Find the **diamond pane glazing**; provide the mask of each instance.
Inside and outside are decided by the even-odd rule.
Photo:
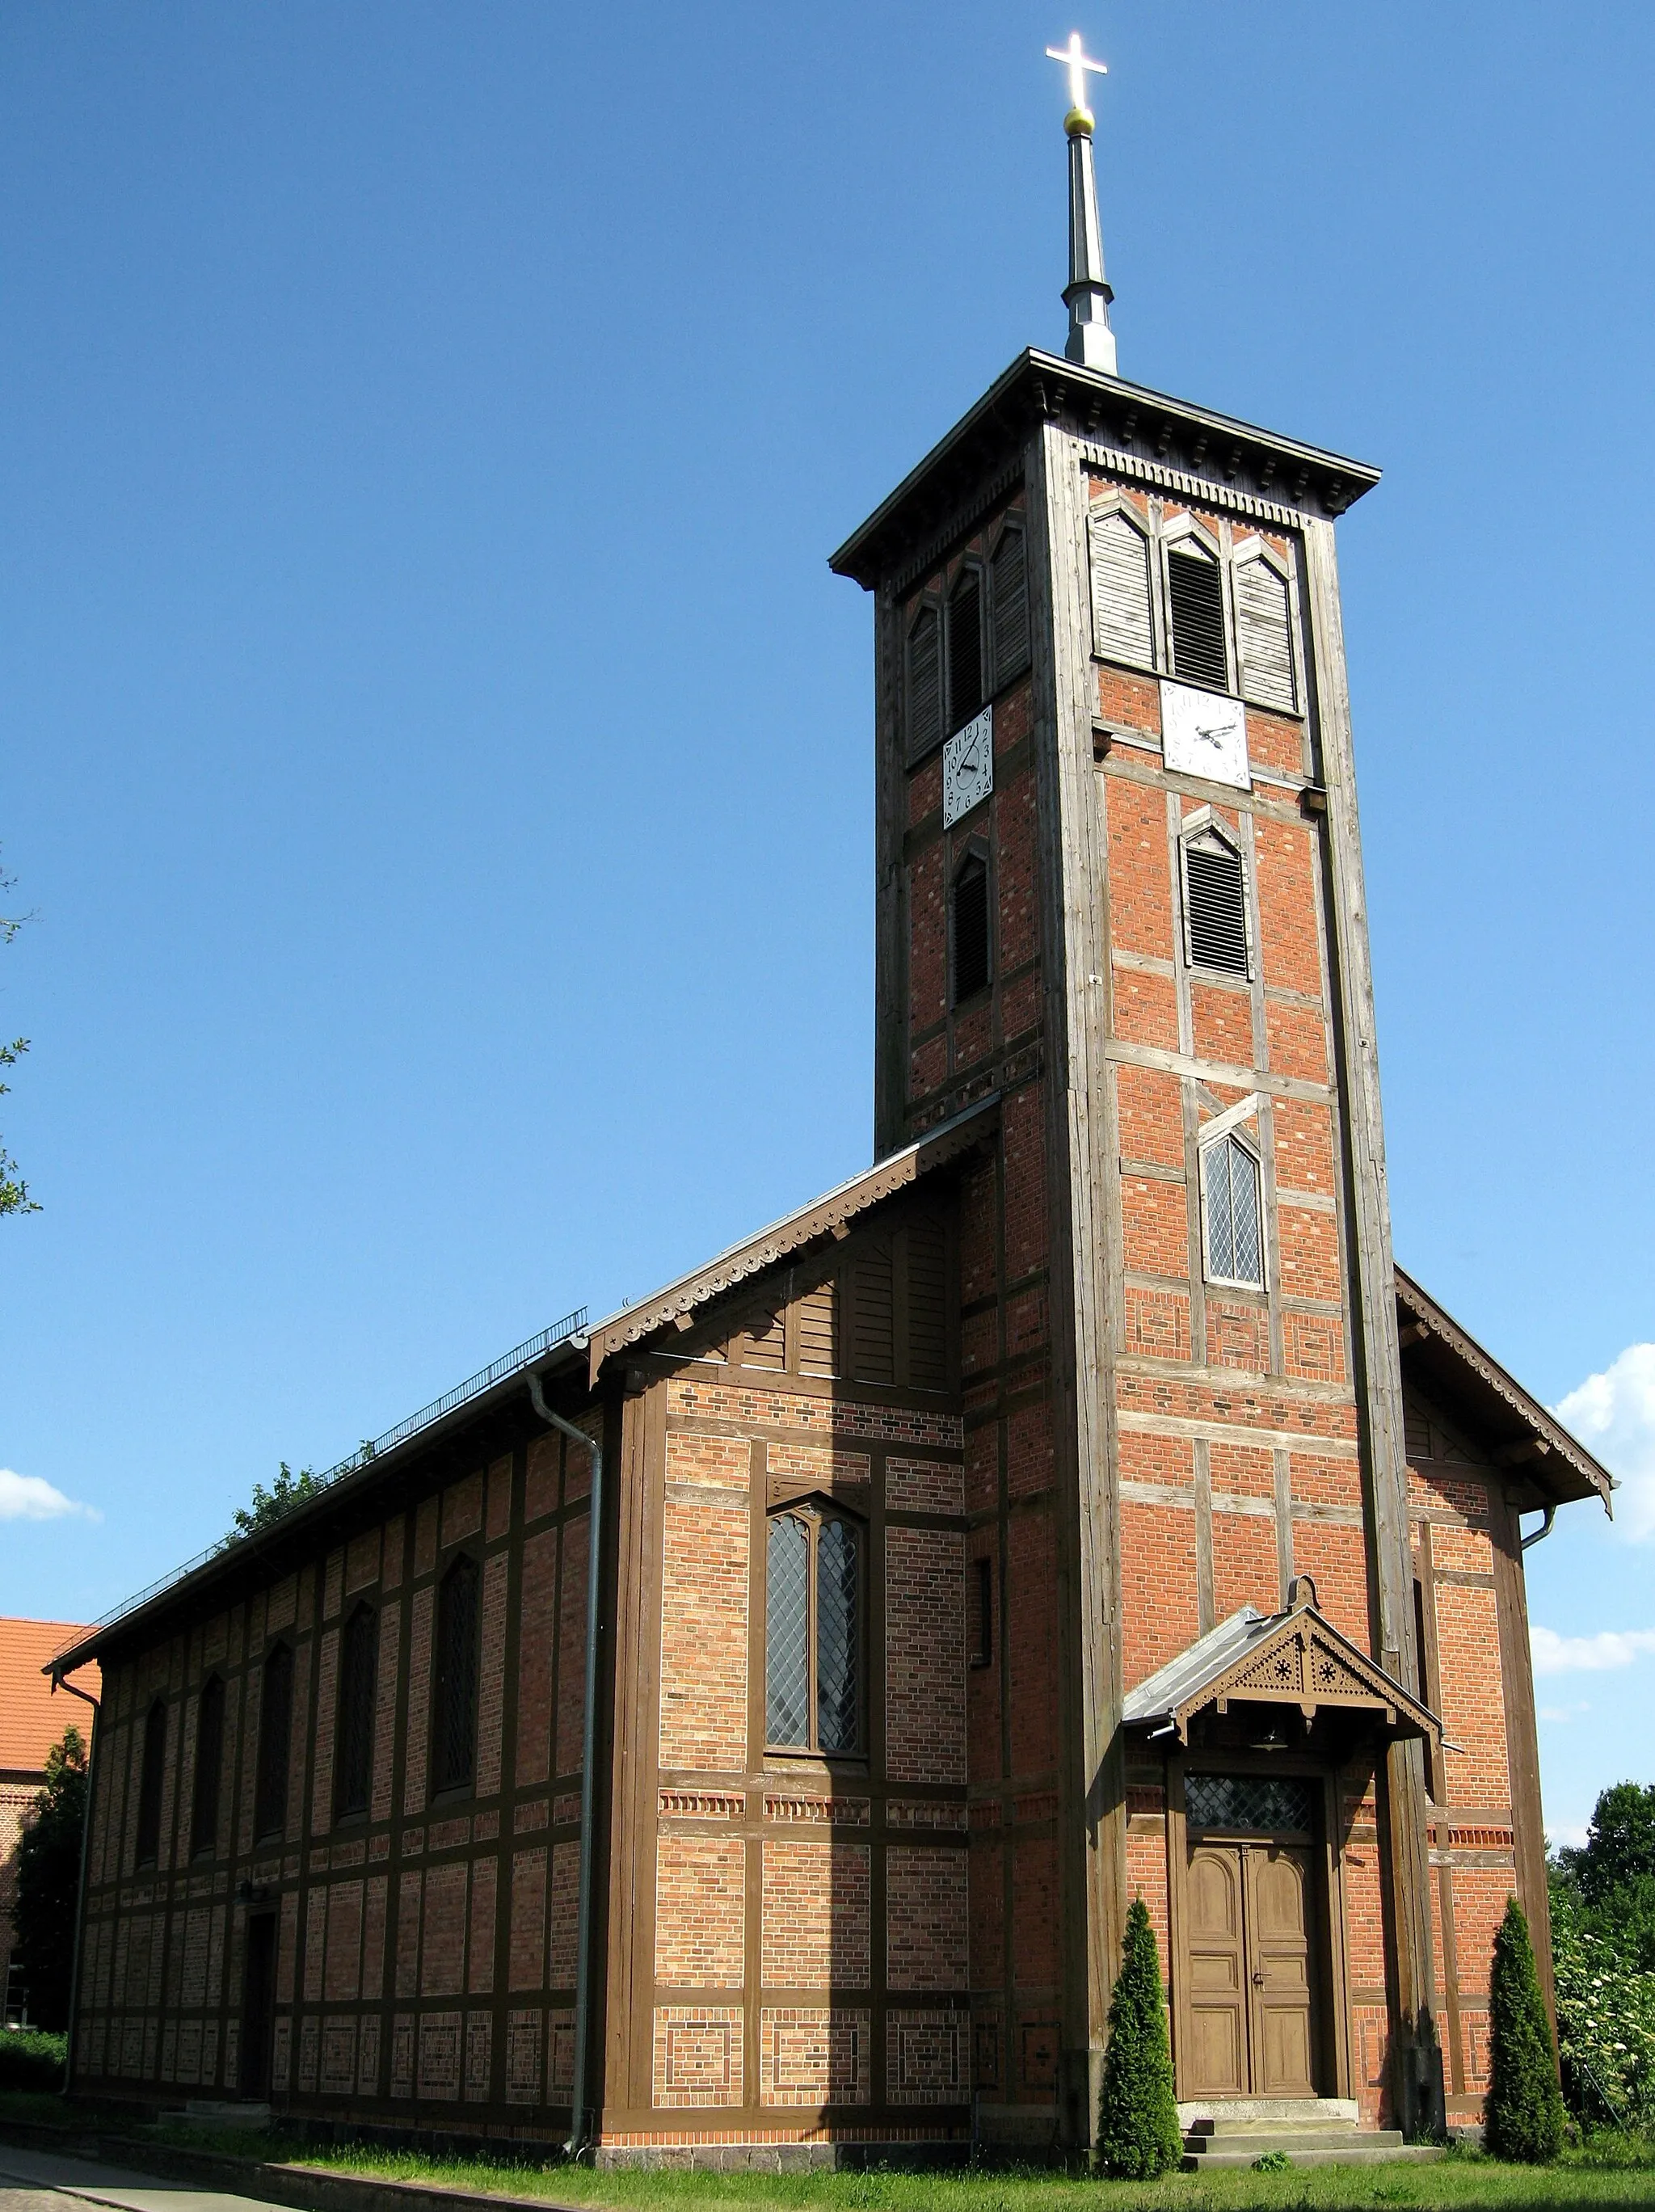
[[[790,1514],[771,1519],[767,1538],[767,1741],[776,1745],[803,1746],[808,1743],[809,1700],[808,1668],[809,1539],[803,1522]]]
[[[1185,1778],[1186,1816],[1191,1826],[1232,1830],[1311,1832],[1313,1823],[1312,1788],[1306,1780],[1282,1776],[1191,1774]]]
[[[858,1621],[859,1564],[857,1533],[846,1522],[827,1522],[819,1534],[817,1559],[818,1637],[817,1719],[819,1747],[825,1752],[856,1749],[859,1698]]]

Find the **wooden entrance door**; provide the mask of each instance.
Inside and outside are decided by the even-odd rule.
[[[1314,2096],[1318,2038],[1311,1936],[1313,1894],[1310,1850],[1270,1841],[1232,1843],[1202,1840],[1190,1845],[1185,1894],[1185,2047],[1180,2055],[1180,2093],[1185,2098]]]

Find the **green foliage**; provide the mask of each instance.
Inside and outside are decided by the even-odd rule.
[[[1557,1855],[1556,1873],[1579,1902],[1583,1929],[1612,1944],[1619,1955],[1643,1971],[1655,1971],[1655,1787],[1625,1781],[1603,1791],[1597,1800],[1584,1847],[1563,1850]]]
[[[27,2092],[53,2092],[61,2087],[67,2038],[63,2034],[28,2031],[25,2032],[0,2032],[0,2090]]]
[[[282,1518],[287,1513],[325,1486],[311,1468],[304,1468],[295,1475],[285,1462],[281,1462],[277,1475],[269,1490],[256,1482],[250,1507],[236,1510],[226,1544],[261,1532]]]
[[[1511,1896],[1495,1939],[1490,1990],[1491,2082],[1485,2108],[1488,2148],[1498,2157],[1529,2164],[1548,2164],[1557,2158],[1563,2143],[1564,2111],[1555,2069],[1550,2028],[1541,1994],[1526,1918],[1515,1896]]]
[[[71,1724],[47,1754],[45,1786],[37,1796],[17,1847],[16,1902],[14,1908],[15,1956],[21,1966],[31,2021],[54,2033],[67,2028],[87,1787],[87,1752],[78,1729]]]
[[[1118,2178],[1149,2181],[1178,2166],[1184,2148],[1176,2112],[1172,2064],[1155,1938],[1141,1897],[1130,1907],[1124,1942],[1122,1967],[1111,1999],[1096,2148],[1106,2172]]]
[[[1655,2129],[1655,1974],[1641,1968],[1636,1941],[1622,1943],[1597,1931],[1572,1880],[1554,1873],[1550,1899],[1559,2044],[1565,2091],[1572,2109],[1587,2124],[1611,2117],[1630,2129]]]
[[[1277,2148],[1263,2153],[1251,2163],[1252,2171],[1262,2172],[1286,2172],[1292,2168],[1291,2156],[1284,2150]]]
[[[16,1165],[0,1142],[0,1216],[39,1211],[38,1204],[28,1197],[27,1188],[18,1175]],[[0,1047],[0,1068],[11,1068],[29,1048],[29,1040],[20,1036]],[[0,916],[0,946],[10,943],[23,926],[24,917]],[[0,892],[10,888],[13,879],[0,873]],[[9,1086],[0,1081],[0,1097],[9,1094]]]

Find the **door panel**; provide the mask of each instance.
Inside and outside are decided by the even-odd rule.
[[[1246,1979],[1241,1856],[1235,1845],[1202,1845],[1191,1849],[1185,1891],[1189,2044],[1183,2094],[1187,2097],[1247,2094],[1247,1986]]]
[[[1308,1851],[1284,1845],[1263,1844],[1246,1849],[1246,1954],[1253,2003],[1252,2068],[1255,2095],[1309,2096],[1315,2094],[1312,1962],[1310,1955],[1310,1863]]]
[[[1309,1850],[1261,1838],[1256,1843],[1195,1841],[1189,1847],[1183,1914],[1185,2037],[1179,2063],[1179,2094],[1186,2100],[1233,2096],[1310,2097],[1317,2094],[1319,2038],[1312,1941],[1315,1893]]]

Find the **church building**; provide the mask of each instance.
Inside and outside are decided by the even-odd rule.
[[[1336,521],[1378,482],[1373,467],[1132,383],[1117,373],[1078,40],[1071,45],[1067,352],[1024,351],[832,557],[875,617],[876,1157],[867,1170],[606,1321],[571,1316],[412,1419],[276,1524],[194,1563],[53,1660],[103,1668],[71,2067],[77,2090],[155,2105],[237,2098],[337,2126],[574,2145],[598,2158],[780,2165],[1008,2148],[1075,2155],[1090,2142],[1126,1911],[1141,1896],[1159,1935],[1179,2103],[1191,2129],[1260,2110],[1411,2135],[1476,2124],[1487,2086],[1494,1929],[1515,1892],[1548,1958],[1548,1893],[1522,1553],[1571,1502],[1610,1498],[1606,1471],[1392,1259]]]

